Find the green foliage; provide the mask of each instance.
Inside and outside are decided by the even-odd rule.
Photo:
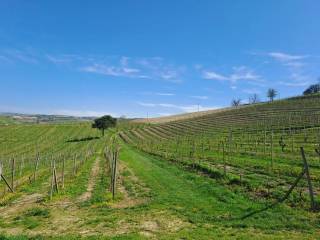
[[[320,83],[316,84],[314,84],[309,86],[303,93],[303,95],[309,95],[313,94],[320,93]]]
[[[92,123],[92,128],[96,128],[102,131],[102,135],[104,136],[104,133],[106,129],[113,127],[115,127],[117,122],[117,119],[112,117],[113,116],[107,115],[96,119],[95,118],[93,125]]]
[[[267,95],[267,96],[270,100],[272,103],[274,100],[274,99],[277,95],[278,94],[276,90],[272,88],[270,88],[269,90],[268,88]]]

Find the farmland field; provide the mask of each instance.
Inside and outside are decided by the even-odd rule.
[[[88,123],[32,124],[15,124],[9,121],[0,127],[0,159],[4,178],[0,182],[0,239],[27,239],[31,237],[38,239],[182,239],[320,239],[319,203],[320,199],[320,96],[302,98],[296,98],[217,111],[185,118],[171,118],[150,124],[145,120],[126,123],[109,130],[104,137]],[[114,169],[112,150],[115,146],[119,151],[119,159]],[[309,176],[300,173],[305,169],[303,154],[306,158]],[[115,196],[111,190],[113,180],[115,185]],[[310,193],[310,182],[312,187],[313,202]],[[115,178],[111,177],[115,169]]]

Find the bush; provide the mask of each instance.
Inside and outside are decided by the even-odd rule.
[[[303,95],[308,95],[318,93],[320,92],[320,83],[318,84],[314,84],[309,86],[303,93]]]

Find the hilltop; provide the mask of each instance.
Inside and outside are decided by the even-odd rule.
[[[157,124],[170,122],[177,121],[181,121],[200,117],[204,117],[208,115],[213,116],[216,114],[227,114],[228,111],[231,116],[234,110],[236,112],[240,110],[251,112],[249,111],[259,111],[259,110],[263,111],[269,108],[272,110],[273,107],[277,108],[280,104],[283,111],[286,107],[293,108],[297,108],[302,104],[308,105],[309,101],[312,105],[316,104],[320,104],[320,94],[314,94],[312,95],[302,96],[298,96],[285,99],[277,100],[273,102],[261,102],[253,104],[243,104],[236,107],[228,107],[210,110],[205,111],[201,111],[189,113],[184,113],[180,114],[161,117],[151,118],[142,118],[134,119],[133,122],[140,123],[146,123]]]

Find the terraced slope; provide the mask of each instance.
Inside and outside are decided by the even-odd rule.
[[[29,182],[34,182],[36,178],[43,176],[50,175],[50,167],[54,161],[59,173],[63,167],[65,179],[75,174],[76,169],[80,168],[87,158],[93,154],[98,149],[102,149],[103,142],[99,141],[97,137],[99,133],[95,130],[92,130],[90,125],[86,124],[32,125],[25,125],[21,124],[17,125],[0,126],[0,164],[2,168],[2,173],[13,186],[17,188]],[[7,187],[4,181],[0,181],[0,198],[7,195]]]
[[[253,196],[261,196],[266,199],[277,199],[290,186],[301,171],[302,166],[301,153],[300,147],[304,148],[311,171],[311,175],[315,189],[316,197],[319,201],[320,184],[320,95],[293,98],[270,103],[264,103],[220,111],[215,111],[211,113],[175,121],[169,121],[165,123],[138,126],[128,131],[124,131],[120,135],[125,141],[144,151],[184,165],[192,169],[197,169],[210,175],[226,179],[227,183],[240,182],[246,187],[242,190]],[[292,196],[290,204],[307,207],[309,203],[305,181]]]

